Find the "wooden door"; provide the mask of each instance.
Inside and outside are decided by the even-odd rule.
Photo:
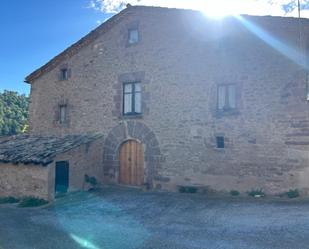
[[[133,185],[138,186],[143,184],[144,182],[144,156],[143,145],[133,140],[129,140],[123,144],[122,145],[120,149],[120,169],[119,180],[120,184],[131,185]]]
[[[55,182],[55,192],[58,193],[63,193],[67,192],[69,184],[69,162],[67,161],[58,161],[60,162],[56,162]]]

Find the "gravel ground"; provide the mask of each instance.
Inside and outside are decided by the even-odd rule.
[[[309,200],[301,200],[293,201],[289,200],[212,198],[197,194],[143,192],[139,190],[111,187],[106,187],[99,193],[75,193],[57,200],[53,205],[43,208],[22,209],[11,205],[0,205],[0,249],[71,249],[75,248],[102,249],[155,249],[159,248],[178,249],[228,249],[233,248],[244,249],[309,249]]]

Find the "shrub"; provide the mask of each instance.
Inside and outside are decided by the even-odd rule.
[[[230,195],[235,196],[241,195],[240,194],[240,192],[236,190],[231,190],[230,193]]]
[[[0,204],[13,203],[18,203],[19,201],[20,200],[16,198],[11,196],[7,196],[9,197],[4,197],[0,198]]]
[[[89,180],[89,182],[92,186],[96,186],[97,185],[97,181],[95,177],[90,177]]]
[[[86,173],[85,175],[85,182],[89,183],[92,187],[95,187],[97,184],[97,179],[94,177],[89,177]]]
[[[198,190],[198,188],[193,186],[179,186],[178,191],[181,193],[196,193]]]
[[[262,189],[252,189],[251,191],[247,192],[249,196],[256,197],[264,197],[265,195],[265,194]]]
[[[300,196],[298,189],[293,189],[295,190],[291,189],[284,194],[289,198],[296,198]]]
[[[44,205],[48,203],[49,202],[43,199],[38,198],[30,196],[29,196],[27,197],[22,198],[18,206],[21,207],[35,207]]]
[[[179,192],[181,193],[185,193],[186,192],[186,188],[184,186],[180,186],[178,189]]]
[[[191,187],[187,187],[187,192],[190,193],[196,193],[198,189],[196,188],[198,187],[189,186]]]

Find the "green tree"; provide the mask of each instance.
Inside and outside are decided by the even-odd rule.
[[[0,93],[0,136],[7,135],[13,135],[21,133],[26,131],[28,126],[28,112],[29,98],[23,94],[21,95],[16,92],[6,90],[2,93]]]

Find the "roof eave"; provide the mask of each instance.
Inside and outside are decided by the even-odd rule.
[[[135,7],[128,7],[123,10],[109,19],[98,27],[93,30],[83,37],[50,60],[45,64],[34,71],[25,78],[24,82],[30,84],[35,80],[45,73],[54,68],[62,61],[69,58],[73,55],[74,55],[76,51],[85,46],[86,46],[93,41],[102,34],[110,29],[119,19],[121,17],[126,13],[127,13],[129,9],[133,9]]]

